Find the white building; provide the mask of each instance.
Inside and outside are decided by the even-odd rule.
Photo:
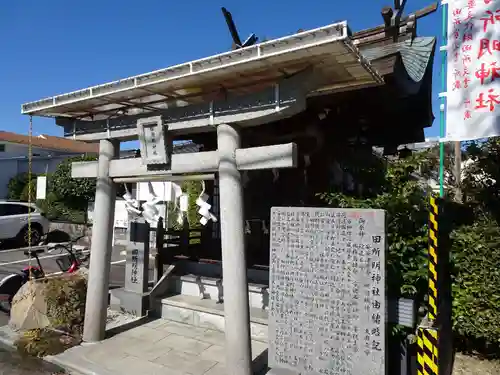
[[[84,154],[98,154],[98,144],[94,144],[57,137],[45,135],[33,136],[31,140],[32,150],[32,174],[40,174],[48,172],[53,172],[59,163],[68,158]],[[28,172],[28,157],[30,140],[28,136],[4,131],[0,131],[0,174],[0,199],[4,199],[8,197],[8,184],[10,179],[18,174]]]

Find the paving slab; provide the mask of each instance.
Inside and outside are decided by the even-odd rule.
[[[154,375],[158,374],[167,375],[226,375],[225,366],[224,332],[212,330],[161,319],[151,320],[144,320],[129,322],[122,326],[114,324],[109,338],[98,343],[77,346],[57,355],[44,357],[47,361],[62,367],[71,373],[85,375],[129,375],[143,374]],[[267,345],[257,341],[252,341],[252,347],[254,363],[260,374],[267,363]],[[0,341],[12,345],[15,334],[6,327],[0,327]]]
[[[94,372],[81,372],[86,375],[94,374],[98,375],[131,374],[141,373],[145,374],[184,375],[225,375],[225,363],[224,333],[183,324],[176,322],[159,319],[145,322],[144,324],[116,334],[112,337],[97,344],[78,346],[50,359],[56,363],[81,371],[85,368]],[[267,345],[254,341],[252,345],[254,357],[259,370],[264,366],[267,359]]]

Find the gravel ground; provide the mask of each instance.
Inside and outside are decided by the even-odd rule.
[[[35,358],[22,357],[15,351],[0,345],[0,375],[57,375],[68,374],[60,368],[56,366]]]
[[[134,321],[138,320],[138,318],[128,314],[121,312],[114,311],[109,308],[108,307],[107,314],[106,329],[108,330],[116,328],[125,325]]]
[[[500,361],[492,360],[483,360],[477,357],[472,356],[468,356],[458,353],[457,353],[455,358],[453,375],[500,375]]]
[[[69,374],[62,369],[45,361],[35,358],[22,356],[17,352],[11,348],[0,344],[0,375],[56,375]],[[107,325],[107,329],[116,328],[134,321],[138,319],[133,316],[108,309]]]

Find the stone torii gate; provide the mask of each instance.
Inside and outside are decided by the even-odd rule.
[[[181,175],[219,172],[220,216],[224,291],[225,297],[226,370],[229,375],[252,375],[248,291],[246,276],[241,170],[296,167],[297,151],[294,144],[289,144],[242,149],[239,128],[262,125],[292,116],[305,110],[307,95],[321,95],[383,84],[383,80],[351,41],[346,21],[326,26],[164,69],[24,104],[21,113],[56,118],[56,123],[64,127],[65,136],[82,141],[100,141],[98,162],[73,163],[72,176],[76,178],[96,178],[97,182],[84,336],[84,341],[95,342],[104,339],[108,292],[116,184],[120,181],[144,181],[149,177],[166,181]],[[171,155],[171,138],[181,136],[189,140],[189,133],[217,131],[217,151]],[[141,140],[141,159],[117,159],[120,141]]]
[[[217,151],[212,151],[170,155],[168,126],[160,115],[148,118],[139,118],[137,125],[143,158],[132,159],[114,159],[120,149],[118,140],[100,139],[99,158],[97,162],[75,162],[72,166],[72,178],[96,178],[97,182],[88,289],[83,340],[87,342],[95,342],[104,339],[112,242],[112,228],[116,190],[114,179],[138,179],[163,177],[167,180],[180,174],[197,174],[218,172],[219,183],[221,236],[225,323],[227,370],[232,374],[251,375],[252,371],[250,320],[244,234],[243,197],[241,171],[267,169],[292,168],[297,166],[297,149],[294,143],[241,149],[239,124],[227,122],[212,125],[217,131]],[[286,80],[289,84],[274,86],[265,90],[273,92],[275,97],[272,114],[273,119],[286,117],[303,109],[306,90],[296,89],[307,85],[298,85],[298,79],[309,82],[302,74]],[[253,115],[246,110],[244,116],[255,121],[266,122],[269,112],[258,119],[259,106],[255,106]],[[280,94],[284,88],[295,88],[285,96],[291,102],[280,109]],[[262,92],[239,97],[242,102],[256,101],[263,105],[259,98]],[[233,109],[235,119],[242,115]],[[162,165],[169,169],[157,169]],[[150,137],[153,128],[154,137]],[[214,122],[213,118],[207,121]]]

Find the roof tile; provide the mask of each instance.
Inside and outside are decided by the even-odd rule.
[[[31,136],[31,142],[32,146],[44,149],[61,151],[73,153],[98,153],[99,149],[99,143],[89,143],[58,137],[46,135],[41,135],[39,136]],[[25,145],[29,145],[30,141],[30,136],[18,134],[12,132],[0,131],[0,142],[7,142]]]

